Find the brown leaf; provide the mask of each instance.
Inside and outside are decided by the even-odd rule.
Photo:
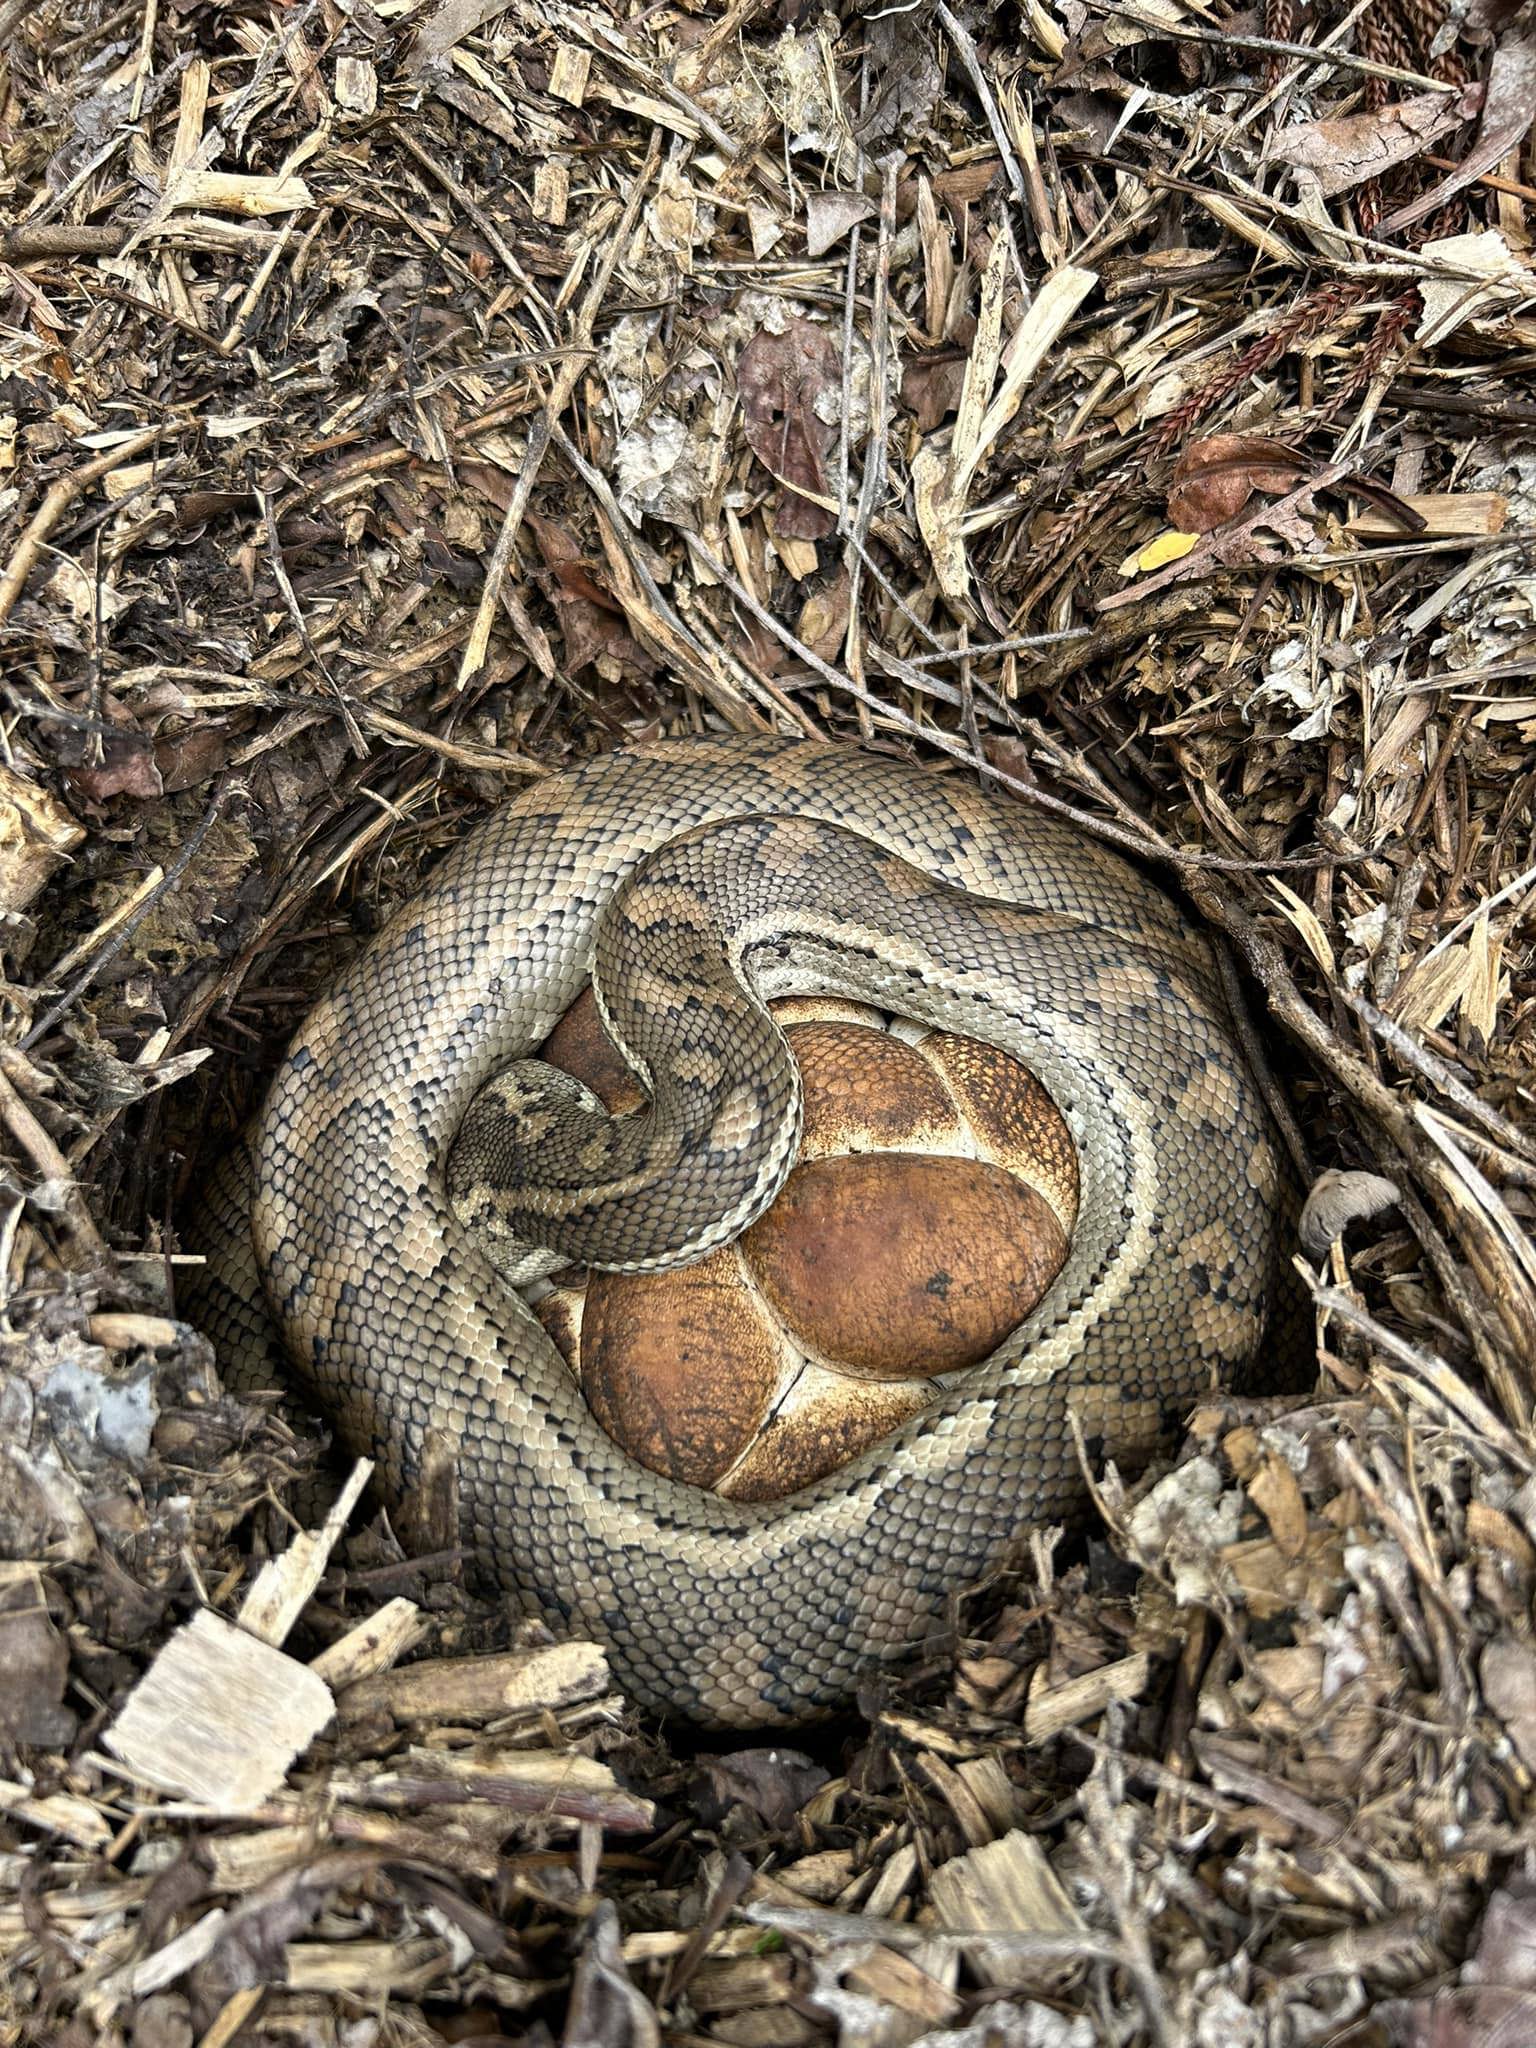
[[[770,1827],[786,1828],[800,1809],[828,1779],[827,1771],[793,1749],[777,1747],[742,1750],[724,1756],[700,1758],[700,1770],[693,1787],[694,1804],[703,1817],[723,1818],[733,1805],[746,1805]]]
[[[1536,1883],[1518,1876],[1491,1897],[1473,1953],[1462,1967],[1460,1985],[1417,1999],[1383,2002],[1376,2013],[1396,2048],[1526,2048],[1536,2036]]]
[[[923,132],[944,88],[944,70],[934,51],[927,6],[874,10],[865,25],[865,41],[875,89],[854,131],[864,149],[872,154],[887,139]]]
[[[1285,1557],[1293,1559],[1300,1557],[1306,1545],[1308,1530],[1307,1510],[1299,1483],[1289,1464],[1276,1453],[1268,1453],[1247,1484],[1248,1493],[1267,1521],[1276,1546]]]
[[[631,1982],[623,1961],[616,1912],[612,1902],[604,1899],[586,1923],[585,1937],[573,1980],[563,2036],[563,2048],[656,2048],[661,2033],[652,2005]]]
[[[636,674],[650,673],[653,666],[633,637],[617,597],[593,575],[593,565],[569,530],[559,523],[528,511],[524,521],[536,540],[549,572],[549,595],[559,617],[563,635],[564,667],[572,676],[605,658]]]
[[[143,734],[108,735],[103,741],[103,759],[99,765],[74,768],[66,771],[71,784],[94,802],[103,802],[120,794],[144,800],[149,800],[164,794],[164,787],[151,743]]]
[[[229,735],[221,725],[205,724],[191,727],[173,740],[163,740],[155,744],[153,759],[163,790],[168,794],[198,786],[211,780],[226,764],[229,751]]]
[[[1514,1747],[1528,1771],[1536,1767],[1536,1649],[1508,1634],[1495,1638],[1483,1652],[1480,1669],[1481,1683],[1489,1706],[1503,1724]]]
[[[1177,462],[1167,502],[1169,521],[1183,533],[1204,533],[1238,515],[1255,490],[1281,494],[1295,487],[1304,465],[1292,451],[1266,437],[1244,434],[1221,434],[1198,440],[1183,450]]]
[[[904,364],[901,386],[901,402],[914,413],[919,430],[925,434],[933,432],[947,415],[958,408],[966,367],[965,357],[956,350],[944,353],[917,357]]]
[[[787,495],[776,519],[777,530],[787,538],[818,541],[833,529],[833,514],[797,495],[801,491],[828,496],[824,459],[836,437],[835,416],[840,402],[841,368],[837,347],[826,330],[800,318],[790,318],[781,334],[760,330],[743,349],[736,368],[748,444],[771,474],[797,489]]]
[[[932,180],[934,197],[958,216],[969,205],[980,199],[1001,177],[1001,159],[989,157],[953,170],[937,173]]]

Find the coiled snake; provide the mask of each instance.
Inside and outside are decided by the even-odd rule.
[[[942,1628],[951,1597],[1013,1555],[1022,1529],[1079,1509],[1083,1488],[1069,1408],[1093,1452],[1144,1457],[1202,1391],[1280,1343],[1289,1193],[1265,1109],[1237,1044],[1208,946],[1156,886],[1083,835],[960,780],[870,753],[761,737],[648,744],[537,782],[458,845],[314,1010],[283,1062],[253,1133],[254,1208],[241,1152],[211,1190],[200,1234],[210,1259],[195,1315],[229,1354],[260,1353],[268,1298],[294,1357],[351,1444],[378,1457],[388,1489],[410,1489],[433,1442],[455,1456],[464,1536],[526,1609],[608,1644],[618,1680],[640,1701],[714,1724],[783,1724],[839,1705],[863,1679]],[[1055,1098],[1079,1149],[1080,1210],[1065,1266],[1037,1309],[989,1361],[942,1384],[938,1405],[833,1476],[775,1505],[737,1505],[639,1468],[601,1431],[544,1331],[505,1280],[529,1238],[635,1269],[717,1241],[755,1216],[793,1159],[799,1108],[776,1029],[724,984],[738,966],[762,999],[813,986],[999,1044],[1025,1061]],[[656,1097],[652,1113],[608,1126],[572,1089],[529,1111],[541,1142],[499,1144],[481,1102],[447,1184],[446,1160],[468,1109],[493,1073],[536,1049],[594,971],[602,1003]],[[521,1065],[506,1091],[519,1101],[541,1070]],[[460,1216],[499,1214],[498,1245]]]

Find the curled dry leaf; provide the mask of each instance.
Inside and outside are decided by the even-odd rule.
[[[1352,1222],[1376,1217],[1397,1202],[1401,1193],[1394,1181],[1367,1171],[1330,1169],[1319,1176],[1308,1195],[1298,1227],[1303,1247],[1315,1257],[1325,1253]]]
[[[1424,309],[1415,337],[1421,346],[1439,343],[1471,319],[1505,318],[1528,302],[1536,289],[1536,274],[1495,229],[1458,234],[1427,243],[1424,252],[1454,267],[1458,276],[1425,276],[1417,285]]]
[[[692,1803],[706,1825],[718,1823],[734,1805],[746,1805],[771,1828],[786,1829],[806,1802],[829,1780],[828,1771],[797,1750],[777,1746],[736,1751],[724,1756],[701,1756],[699,1773],[692,1787]]]
[[[1374,112],[1293,124],[1276,138],[1271,154],[1312,175],[1324,197],[1333,197],[1410,160],[1466,118],[1460,98],[1436,92],[1388,105]]]
[[[764,467],[792,489],[784,494],[776,515],[777,530],[786,537],[812,541],[824,538],[834,525],[831,513],[799,494],[828,495],[824,463],[837,431],[834,423],[840,399],[841,369],[837,348],[828,332],[804,319],[790,318],[780,334],[761,329],[742,351],[736,371],[748,443]]]
[[[1180,455],[1168,495],[1168,515],[1174,526],[1187,533],[1205,533],[1241,512],[1254,490],[1280,494],[1293,488],[1303,473],[1303,463],[1293,451],[1267,438],[1246,434],[1226,434],[1207,437],[1190,444]]]

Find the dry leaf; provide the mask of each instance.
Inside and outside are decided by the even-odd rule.
[[[1317,1256],[1327,1251],[1353,1221],[1376,1217],[1399,1199],[1399,1189],[1391,1179],[1363,1170],[1328,1169],[1318,1177],[1309,1193],[1299,1222],[1299,1234],[1306,1251]]]
[[[853,227],[874,215],[878,210],[874,202],[859,195],[839,192],[811,192],[806,201],[806,231],[807,255],[817,260],[847,235]]]
[[[1167,502],[1169,520],[1185,533],[1202,534],[1238,515],[1256,489],[1278,495],[1295,488],[1305,468],[1300,458],[1283,445],[1256,435],[1225,434],[1207,437],[1190,444],[1179,456]]]
[[[1459,99],[1451,94],[1435,93],[1388,105],[1374,113],[1296,123],[1276,136],[1269,154],[1310,173],[1324,197],[1333,197],[1420,155],[1427,146],[1462,123],[1466,115]]]
[[[768,472],[796,489],[786,494],[775,518],[776,531],[787,539],[820,540],[832,530],[835,516],[822,506],[808,502],[800,493],[828,496],[824,460],[836,437],[835,419],[841,402],[841,364],[836,346],[826,329],[794,316],[777,335],[761,328],[743,349],[736,368],[748,444]]]

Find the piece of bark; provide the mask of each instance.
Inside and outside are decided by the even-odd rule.
[[[246,1813],[261,1805],[281,1784],[290,1765],[332,1718],[334,1707],[329,1689],[309,1668],[209,1610],[202,1610],[167,1642],[136,1687],[102,1742],[135,1779],[223,1814]]]
[[[930,1898],[940,1926],[957,1934],[975,1932],[979,1938],[967,1950],[973,1968],[989,1985],[1016,1985],[1026,1976],[1043,1985],[1060,1986],[1069,1980],[1080,1966],[1075,1963],[1042,1962],[1030,1968],[1004,1943],[995,1947],[984,1938],[988,1933],[1068,1936],[1088,1930],[1037,1839],[1017,1830],[991,1843],[971,1850],[934,1870],[930,1883]]]
[[[428,1660],[349,1686],[337,1702],[343,1721],[383,1713],[400,1722],[477,1722],[548,1708],[554,1710],[599,1696],[611,1687],[606,1655],[595,1643],[568,1642],[528,1651],[507,1652],[477,1658]]]

